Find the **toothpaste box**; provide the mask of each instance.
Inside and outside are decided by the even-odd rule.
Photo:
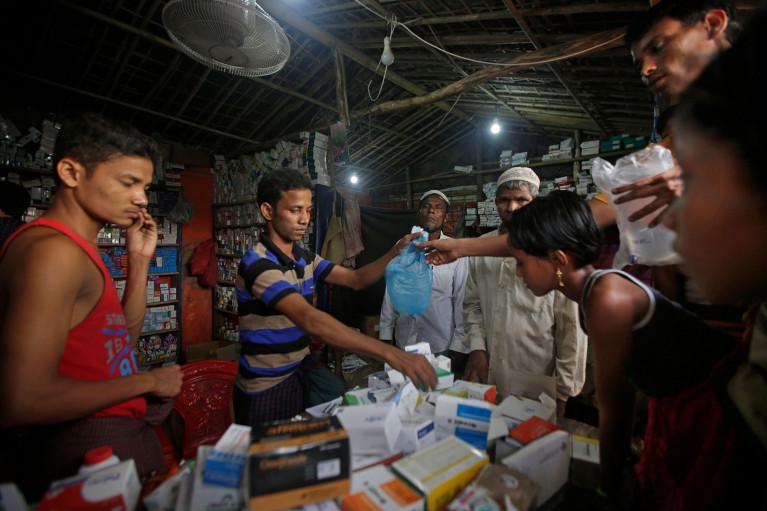
[[[95,511],[133,511],[138,503],[141,487],[134,461],[131,459],[89,474],[79,475],[53,482],[45,494],[37,507],[37,511],[68,511],[72,510]]]

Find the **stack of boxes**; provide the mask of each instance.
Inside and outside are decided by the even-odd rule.
[[[513,153],[511,159],[511,166],[513,167],[517,166],[521,166],[529,163],[528,157],[528,153],[526,152]]]
[[[174,305],[163,305],[159,306],[147,307],[141,332],[150,332],[164,330],[178,329],[177,315],[177,311]]]
[[[164,276],[150,275],[147,280],[146,293],[146,300],[148,304],[161,302],[176,301],[177,299],[177,288],[172,285],[170,276]]]
[[[305,170],[308,174],[313,184],[319,184],[331,186],[330,178],[327,167],[328,136],[318,132],[302,132],[301,136],[305,150],[304,154]]]
[[[541,160],[543,161],[568,159],[573,157],[573,138],[566,138],[558,144],[549,145],[548,153],[542,156]]]
[[[600,142],[597,138],[596,140],[592,140],[584,141],[580,144],[581,151],[581,155],[584,156],[597,155],[600,151]]]
[[[154,364],[177,359],[176,355],[178,350],[178,337],[174,334],[169,332],[162,334],[157,334],[140,338],[136,344],[135,350],[137,363],[139,367],[143,367]]]
[[[513,151],[509,149],[510,150],[503,150],[500,155],[499,162],[499,168],[506,169],[511,167],[524,165],[530,162],[527,157],[528,153],[524,152],[513,153]]]
[[[491,182],[483,184],[483,190],[486,197],[486,201],[478,201],[477,206],[477,212],[480,227],[496,227],[500,225],[500,219],[495,201],[496,189],[496,182]]]
[[[227,161],[223,155],[214,155],[214,164],[216,177],[214,191],[214,202],[218,204],[224,203],[256,201],[257,183],[263,171],[257,167],[253,158],[243,158]]]
[[[499,162],[499,168],[504,169],[512,166],[511,163],[513,152],[512,150],[503,150],[500,155]]]
[[[625,149],[632,149],[639,150],[647,145],[647,140],[643,137],[633,137],[625,133],[611,136],[609,139],[600,141],[599,148],[599,152],[602,153],[617,151]]]

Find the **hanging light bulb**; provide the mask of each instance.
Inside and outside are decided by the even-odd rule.
[[[390,42],[390,38],[388,36],[384,38],[384,49],[380,59],[380,61],[384,66],[388,66],[394,63],[394,56],[391,50]]]
[[[497,134],[501,131],[501,127],[499,122],[498,113],[498,106],[496,103],[495,108],[495,117],[492,124],[491,125],[490,130],[492,134]]]
[[[355,173],[350,177],[350,181],[352,184],[356,184],[358,181],[358,179],[356,173]]]

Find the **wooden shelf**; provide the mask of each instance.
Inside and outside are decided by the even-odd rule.
[[[234,258],[232,259],[241,258],[243,254],[232,254],[216,253],[217,258],[218,257],[225,258]]]
[[[232,315],[238,315],[238,312],[237,311],[225,309],[217,307],[214,307],[214,310],[224,313]]]
[[[256,204],[256,200],[245,200],[243,201],[230,202],[218,203],[213,203],[212,206],[215,207],[219,207],[236,206],[241,205]]]
[[[173,329],[158,330],[154,331],[142,332],[139,334],[141,338],[142,337],[153,335],[158,335],[166,333],[174,332],[178,332],[181,330],[177,328]]]
[[[211,340],[218,341],[219,341],[231,343],[235,343],[235,344],[239,343],[239,340],[226,339],[226,338],[218,336],[213,336],[213,339]]]
[[[0,165],[0,172],[13,172],[29,174],[34,174],[48,177],[52,177],[52,169],[50,168],[37,169],[33,168],[15,166],[7,165]]]
[[[235,228],[258,227],[265,227],[265,223],[259,222],[255,223],[242,224],[230,225],[214,225],[214,229]]]
[[[168,300],[170,301],[152,302],[147,302],[146,307],[151,307],[165,305],[175,304],[179,302],[179,300]]]
[[[113,247],[124,247],[126,243],[100,243],[99,242],[98,247],[106,247],[104,248]],[[172,244],[159,244],[159,243],[155,246],[160,247],[179,247],[179,244],[176,243]]]
[[[231,286],[235,286],[235,282],[233,281],[228,281],[220,280],[219,279],[218,284],[222,285]]]
[[[149,272],[148,275],[149,277],[154,276],[170,276],[179,275],[179,272]],[[114,279],[122,279],[127,278],[127,275],[122,274],[120,275],[115,275],[111,274],[110,277]]]

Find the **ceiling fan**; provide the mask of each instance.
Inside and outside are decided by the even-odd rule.
[[[290,55],[290,45],[286,34],[276,21],[253,0],[169,0],[162,12],[162,21],[172,41],[193,59],[211,68],[239,76],[254,77],[269,75],[278,72],[286,63]]]

